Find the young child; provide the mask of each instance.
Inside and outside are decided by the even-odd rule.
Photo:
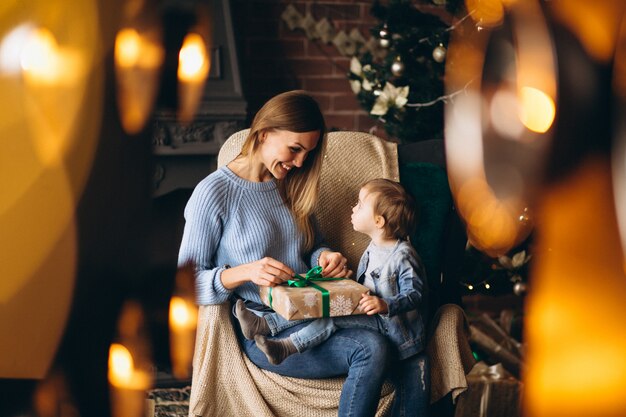
[[[246,309],[245,305],[240,299],[236,304],[236,315],[246,338],[255,340],[257,345],[266,355],[270,363],[277,364],[296,352],[302,352],[325,341],[339,328],[361,328],[377,331],[387,336],[397,348],[400,361],[423,351],[425,342],[425,330],[422,315],[425,310],[426,280],[419,256],[408,241],[409,234],[415,225],[415,202],[399,183],[385,179],[375,179],[367,182],[360,189],[358,202],[352,210],[351,222],[355,230],[369,236],[371,241],[361,258],[357,272],[357,280],[370,289],[370,295],[364,294],[358,306],[365,315],[359,315],[307,320],[289,321],[274,313],[258,316]],[[270,339],[265,337],[303,322],[310,321],[307,326],[282,339]]]

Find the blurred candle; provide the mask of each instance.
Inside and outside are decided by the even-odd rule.
[[[159,42],[160,35],[157,31],[141,33],[133,28],[124,28],[117,33],[115,44],[115,66],[118,94],[118,104],[122,125],[125,131],[130,134],[135,134],[141,131],[150,115],[157,95],[160,73],[164,55],[163,49]]]
[[[189,267],[183,267],[177,272],[175,290],[175,295],[171,297],[169,312],[170,346],[173,376],[179,379],[185,379],[190,377],[195,341],[195,335],[197,326],[198,310],[194,298],[194,277],[193,268]]]
[[[203,37],[196,33],[190,33],[185,36],[179,55],[178,74],[179,88],[179,119],[184,122],[188,122],[192,120],[202,97],[206,80],[208,76],[211,63]]]
[[[109,382],[115,387],[121,388],[145,390],[150,388],[151,382],[150,374],[140,369],[136,369],[133,358],[129,350],[122,344],[115,343],[111,345],[109,352]]]
[[[152,387],[153,379],[153,374],[148,345],[144,332],[143,313],[139,305],[133,302],[127,302],[122,310],[118,324],[118,343],[112,343],[109,350],[108,377],[110,388],[112,417],[143,417],[146,398],[146,391]]]
[[[190,377],[191,364],[193,356],[197,318],[197,308],[193,303],[180,297],[174,296],[170,302],[170,312],[169,316],[170,330],[170,343],[173,373],[176,378],[182,379]]]

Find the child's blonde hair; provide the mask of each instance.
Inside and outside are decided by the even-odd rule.
[[[305,237],[305,247],[310,250],[314,243],[314,230],[312,215],[317,202],[322,159],[326,146],[326,128],[324,119],[318,104],[310,95],[300,90],[295,90],[279,94],[267,101],[254,117],[249,134],[242,147],[241,154],[245,156],[253,154],[258,150],[263,132],[277,130],[282,130],[299,133],[319,131],[319,138],[316,147],[309,152],[301,167],[291,172],[283,179],[279,181],[279,189],[285,203],[293,214],[297,225]]]
[[[416,203],[412,196],[406,191],[402,185],[397,182],[387,179],[380,178],[367,181],[362,187],[372,194],[374,214],[381,216],[386,220],[383,229],[385,233],[385,237],[406,240],[414,230],[416,225]]]

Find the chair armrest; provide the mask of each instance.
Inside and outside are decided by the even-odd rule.
[[[469,342],[469,326],[464,311],[456,304],[445,304],[439,308],[432,322],[432,333],[427,346],[427,353],[431,362],[431,403],[434,403],[451,392],[453,402],[468,387],[466,377],[476,361],[473,355]]]

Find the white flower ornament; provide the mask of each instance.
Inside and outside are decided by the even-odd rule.
[[[378,116],[384,116],[392,107],[401,108],[408,102],[409,86],[397,87],[388,82],[384,87],[382,93],[378,96],[370,114]]]
[[[363,76],[362,65],[356,56],[353,56],[350,62],[350,72],[360,77],[362,77]]]

